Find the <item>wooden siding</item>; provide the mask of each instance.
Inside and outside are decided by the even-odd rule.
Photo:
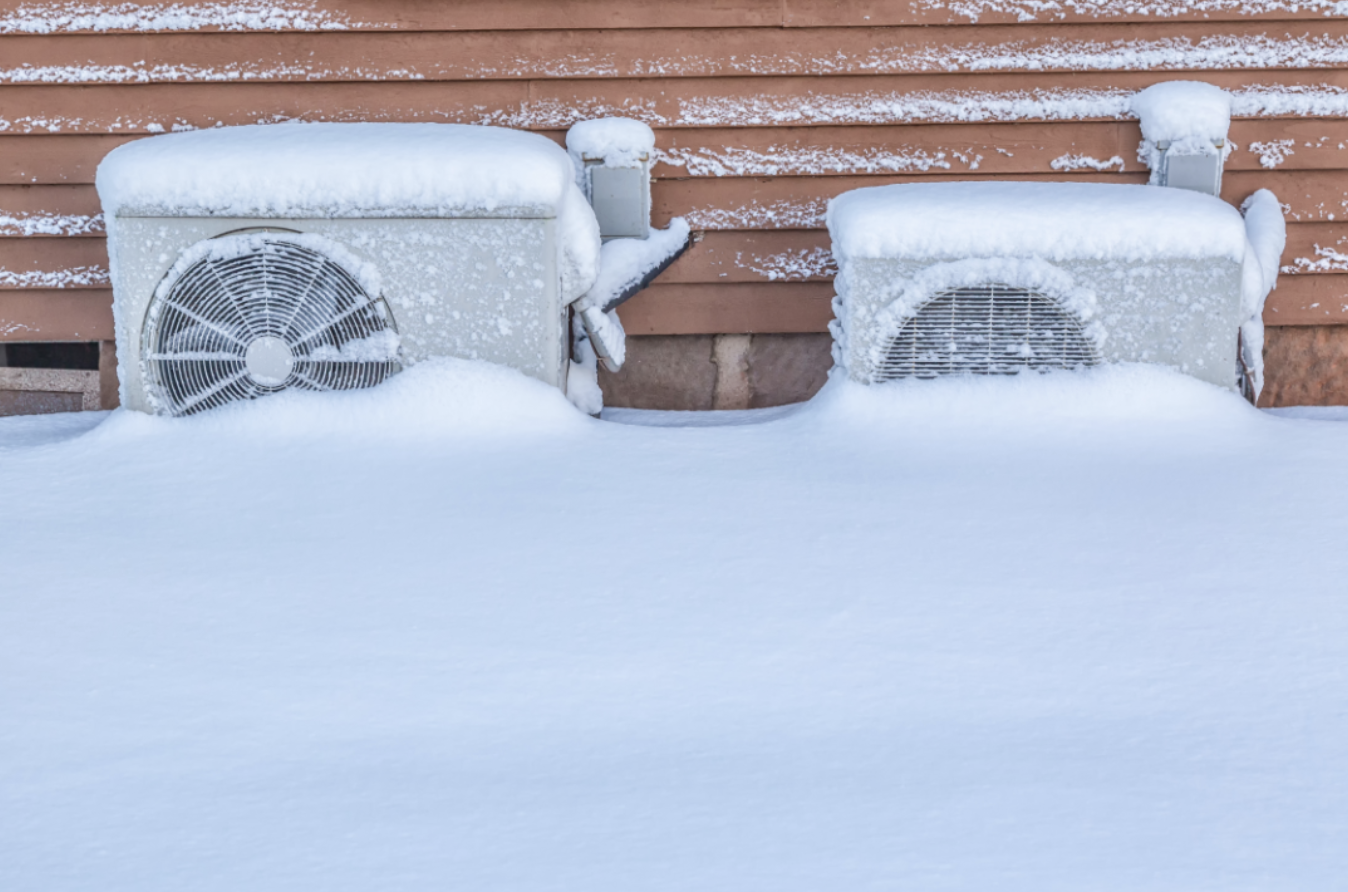
[[[832,269],[822,217],[828,199],[846,189],[891,182],[984,178],[1144,182],[1137,123],[1126,115],[1127,93],[1180,76],[1218,84],[1239,96],[1223,197],[1237,203],[1258,188],[1271,188],[1288,208],[1289,236],[1284,275],[1265,312],[1271,326],[1348,324],[1348,22],[1324,15],[1331,3],[1300,0],[1095,0],[1068,4],[1007,0],[689,0],[672,5],[612,0],[356,0],[274,4],[282,13],[266,20],[224,15],[229,3],[80,4],[91,16],[81,19],[67,3],[0,0],[0,340],[106,339],[112,335],[106,253],[93,180],[99,159],[118,144],[166,129],[289,120],[404,120],[494,123],[537,130],[560,142],[569,123],[598,114],[628,114],[653,124],[660,153],[653,198],[656,221],[686,215],[702,235],[694,248],[621,313],[632,334],[819,332],[827,328]]]

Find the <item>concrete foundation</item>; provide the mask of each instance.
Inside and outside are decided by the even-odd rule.
[[[1268,327],[1265,333],[1265,385],[1259,404],[1265,407],[1308,405],[1348,405],[1348,326],[1297,326],[1293,327]]]
[[[762,408],[805,401],[821,388],[832,365],[831,338],[828,334],[741,334],[733,335],[633,336],[627,340],[627,360],[621,373],[599,373],[606,406],[628,408],[694,410]]]

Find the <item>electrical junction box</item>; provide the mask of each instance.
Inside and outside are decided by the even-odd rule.
[[[1220,195],[1221,189],[1225,141],[1213,141],[1213,153],[1187,154],[1177,154],[1172,151],[1172,143],[1161,142],[1156,145],[1161,154],[1161,165],[1159,185],[1200,192],[1216,196]]]
[[[600,227],[601,238],[648,238],[650,225],[650,193],[647,157],[643,156],[639,167],[607,167],[602,159],[586,159],[589,198]]]

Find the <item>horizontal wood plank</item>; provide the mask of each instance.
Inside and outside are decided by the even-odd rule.
[[[952,174],[1004,177],[1025,174],[1051,174],[1063,179],[1105,171],[1143,174],[1146,169],[1136,155],[1141,130],[1135,121],[980,124],[945,124],[856,127],[846,126],[658,129],[659,160],[652,174],[658,179],[762,177],[888,177],[897,174],[941,176]],[[1233,121],[1231,137],[1237,147],[1227,162],[1228,179],[1246,173],[1282,175],[1291,171],[1348,171],[1348,120],[1270,120]],[[99,161],[113,148],[139,137],[124,135],[45,133],[28,135],[0,135],[0,185],[92,184]],[[561,143],[565,130],[538,131]],[[1323,177],[1304,182],[1327,182]]]
[[[809,177],[742,177],[719,180],[703,179],[667,180],[653,185],[653,218],[657,226],[665,226],[671,217],[684,216],[696,230],[822,229],[828,200],[848,190],[891,183],[975,180],[972,175],[944,174],[924,175]],[[1348,172],[1334,171],[1301,185],[1290,173],[1270,172],[1233,173],[1224,178],[1222,198],[1237,205],[1258,188],[1269,188],[1290,207],[1289,222],[1342,221],[1348,213]],[[1073,181],[1145,184],[1147,175],[1134,172],[1126,175],[1081,171],[1072,177]],[[1022,174],[997,177],[1006,181],[1040,182],[1061,181],[1066,177],[1058,174]]]
[[[1280,276],[1276,290],[1267,297],[1263,316],[1265,324],[1272,326],[1333,325],[1348,324],[1348,275],[1328,275],[1308,276]]]
[[[368,31],[425,31],[599,28],[758,27],[782,24],[781,0],[681,0],[677,3],[634,3],[629,0],[457,0],[401,0],[320,0],[313,2],[278,1],[269,4],[270,16],[228,15],[228,7],[217,0],[135,0],[113,4],[116,14],[85,18],[71,12],[79,4],[38,4],[28,0],[0,0],[0,33],[97,33],[241,30],[255,32],[333,30]]]
[[[1010,30],[959,26],[907,28],[712,28],[423,32],[195,33],[52,36],[41,39],[0,34],[0,83],[125,83],[432,81],[822,75],[868,76],[928,72],[980,73],[1093,71],[1196,71],[1294,68],[1327,69],[1348,67],[1348,21],[1326,20],[1311,32],[1302,24],[1175,22],[1156,21],[1124,31],[1116,25],[1035,24]]]
[[[1051,122],[851,126],[708,128],[658,130],[656,140],[662,157],[653,172],[656,177],[819,176],[968,173],[989,176],[1055,172],[1065,176],[1092,171],[1147,172],[1137,152],[1141,134],[1137,121],[1109,122]],[[1226,171],[1348,170],[1348,120],[1234,120],[1229,134],[1236,147],[1226,162]]]
[[[81,341],[110,340],[114,338],[111,289],[85,291],[0,291],[0,341],[20,342],[49,341]]]
[[[71,14],[70,6],[39,5],[27,0],[0,0],[0,33],[50,33],[243,30],[260,32],[329,30],[380,31],[433,31],[558,29],[578,28],[787,27],[972,24],[1027,27],[1036,22],[1150,23],[1156,21],[1322,21],[1333,7],[1323,0],[1271,0],[1257,5],[1240,3],[1213,4],[1210,0],[1094,0],[1088,3],[1044,2],[1040,0],[731,0],[682,0],[678,3],[634,2],[627,0],[473,0],[402,0],[320,0],[312,3],[274,2],[269,16],[221,15],[219,3],[211,0],[137,0],[112,5],[116,14],[91,18]]]
[[[1123,24],[1167,21],[1296,20],[1311,23],[1323,21],[1335,10],[1330,2],[1275,0],[1257,5],[1245,3],[1214,3],[1209,0],[1087,0],[1083,2],[1032,0],[784,0],[783,21],[789,27],[896,25],[980,24],[1004,28],[1011,25],[1023,27],[1039,22],[1104,22]]]
[[[1050,88],[1041,75],[1020,73],[993,75],[950,74],[880,75],[872,77],[658,78],[604,80],[309,83],[249,83],[50,86],[0,85],[0,106],[6,133],[153,133],[180,127],[200,128],[288,120],[363,121],[435,121],[491,124],[537,130],[562,129],[581,119],[614,115],[634,117],[661,128],[910,124],[1127,118],[1127,94],[1168,78],[1160,72],[1056,73]],[[1315,90],[1323,115],[1348,117],[1348,70],[1209,72],[1202,79],[1228,90]]]

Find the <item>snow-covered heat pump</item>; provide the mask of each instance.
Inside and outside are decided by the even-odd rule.
[[[832,201],[827,221],[840,271],[836,281],[835,358],[854,380],[866,383],[961,374],[992,375],[1079,368],[1115,361],[1162,363],[1226,388],[1248,380],[1257,392],[1262,303],[1273,283],[1280,244],[1269,251],[1257,247],[1281,237],[1283,220],[1271,193],[1257,193],[1260,223],[1249,235],[1241,212],[1218,199],[1188,191],[1136,185],[995,182],[908,184],[854,190]],[[1237,355],[1243,330],[1246,356]]]
[[[587,291],[596,277],[601,243],[594,215],[577,187],[568,155],[545,137],[496,128],[433,124],[298,124],[215,129],[154,137],[117,149],[100,165],[97,182],[108,225],[122,405],[167,415],[182,415],[291,388],[327,390],[374,386],[408,364],[438,355],[502,363],[565,390],[570,361],[569,305]]]
[[[579,122],[568,131],[566,139],[567,148],[575,162],[578,184],[593,206],[603,238],[647,238],[650,227],[650,169],[654,152],[654,134],[645,123],[626,118],[605,118]]]
[[[1203,82],[1172,81],[1154,85],[1136,94],[1131,101],[1131,110],[1139,119],[1143,134],[1139,155],[1151,167],[1151,185],[1192,190],[1216,196],[1221,193],[1223,165],[1232,150],[1228,140],[1232,98],[1224,90]]]

